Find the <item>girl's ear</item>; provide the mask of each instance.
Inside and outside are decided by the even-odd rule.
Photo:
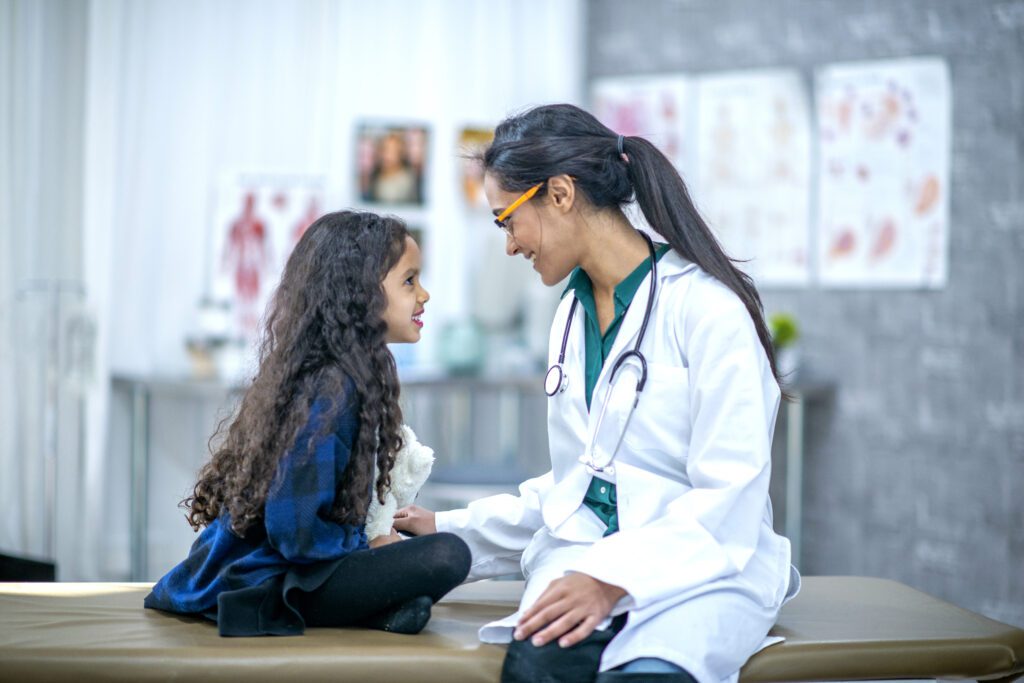
[[[570,176],[564,174],[548,178],[547,185],[548,195],[551,205],[563,213],[568,213],[572,209],[575,202],[575,182]]]

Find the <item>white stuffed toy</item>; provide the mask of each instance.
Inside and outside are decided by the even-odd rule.
[[[391,472],[391,486],[385,493],[383,505],[381,504],[375,490],[368,509],[365,527],[367,539],[372,540],[377,537],[390,535],[393,526],[395,512],[400,508],[410,504],[414,501],[418,492],[429,476],[435,458],[433,449],[421,444],[410,427],[403,425],[401,431],[403,446],[396,454],[393,468]],[[375,466],[375,480],[379,472]]]

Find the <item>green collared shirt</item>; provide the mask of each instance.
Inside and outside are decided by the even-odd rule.
[[[570,276],[563,296],[573,289],[584,310],[583,320],[585,333],[584,359],[586,403],[589,412],[594,388],[618,334],[623,319],[641,283],[650,271],[651,266],[649,258],[645,260],[614,288],[614,316],[603,335],[600,330],[592,282],[586,272],[577,267]],[[593,477],[583,502],[607,525],[606,536],[618,531],[617,498],[615,485],[599,478]],[[656,259],[660,261],[661,257],[670,250],[668,244],[658,244],[656,248]]]

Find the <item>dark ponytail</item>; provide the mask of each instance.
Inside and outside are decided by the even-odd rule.
[[[654,145],[641,137],[625,137],[620,147],[619,136],[586,111],[572,105],[561,104],[538,107],[506,119],[496,128],[494,141],[483,155],[484,168],[508,191],[523,191],[556,175],[569,174],[594,208],[623,208],[635,199],[648,223],[677,252],[723,283],[742,300],[751,318],[777,381],[782,384],[778,374],[770,335],[764,320],[761,299],[750,276],[738,269],[726,254],[693,204],[683,180],[672,164]],[[546,184],[537,194],[542,197]]]

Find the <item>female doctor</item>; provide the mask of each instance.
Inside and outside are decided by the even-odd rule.
[[[545,390],[549,396],[548,420],[551,472],[521,484],[519,496],[501,495],[478,500],[464,509],[435,513],[414,506],[400,511],[394,527],[412,533],[453,532],[467,542],[474,557],[469,581],[522,571],[527,584],[519,611],[480,630],[482,641],[511,642],[501,675],[505,681],[737,681],[739,669],[752,654],[775,641],[766,637],[782,604],[796,593],[800,579],[790,565],[790,542],[774,533],[769,499],[770,447],[780,396],[779,382],[758,295],[749,277],[735,267],[696,210],[678,173],[664,155],[643,138],[619,136],[577,106],[555,105],[536,108],[502,121],[484,158],[486,198],[507,236],[507,254],[525,256],[547,286],[570,278],[552,326]],[[632,226],[622,209],[634,199],[660,239],[656,243]]]

